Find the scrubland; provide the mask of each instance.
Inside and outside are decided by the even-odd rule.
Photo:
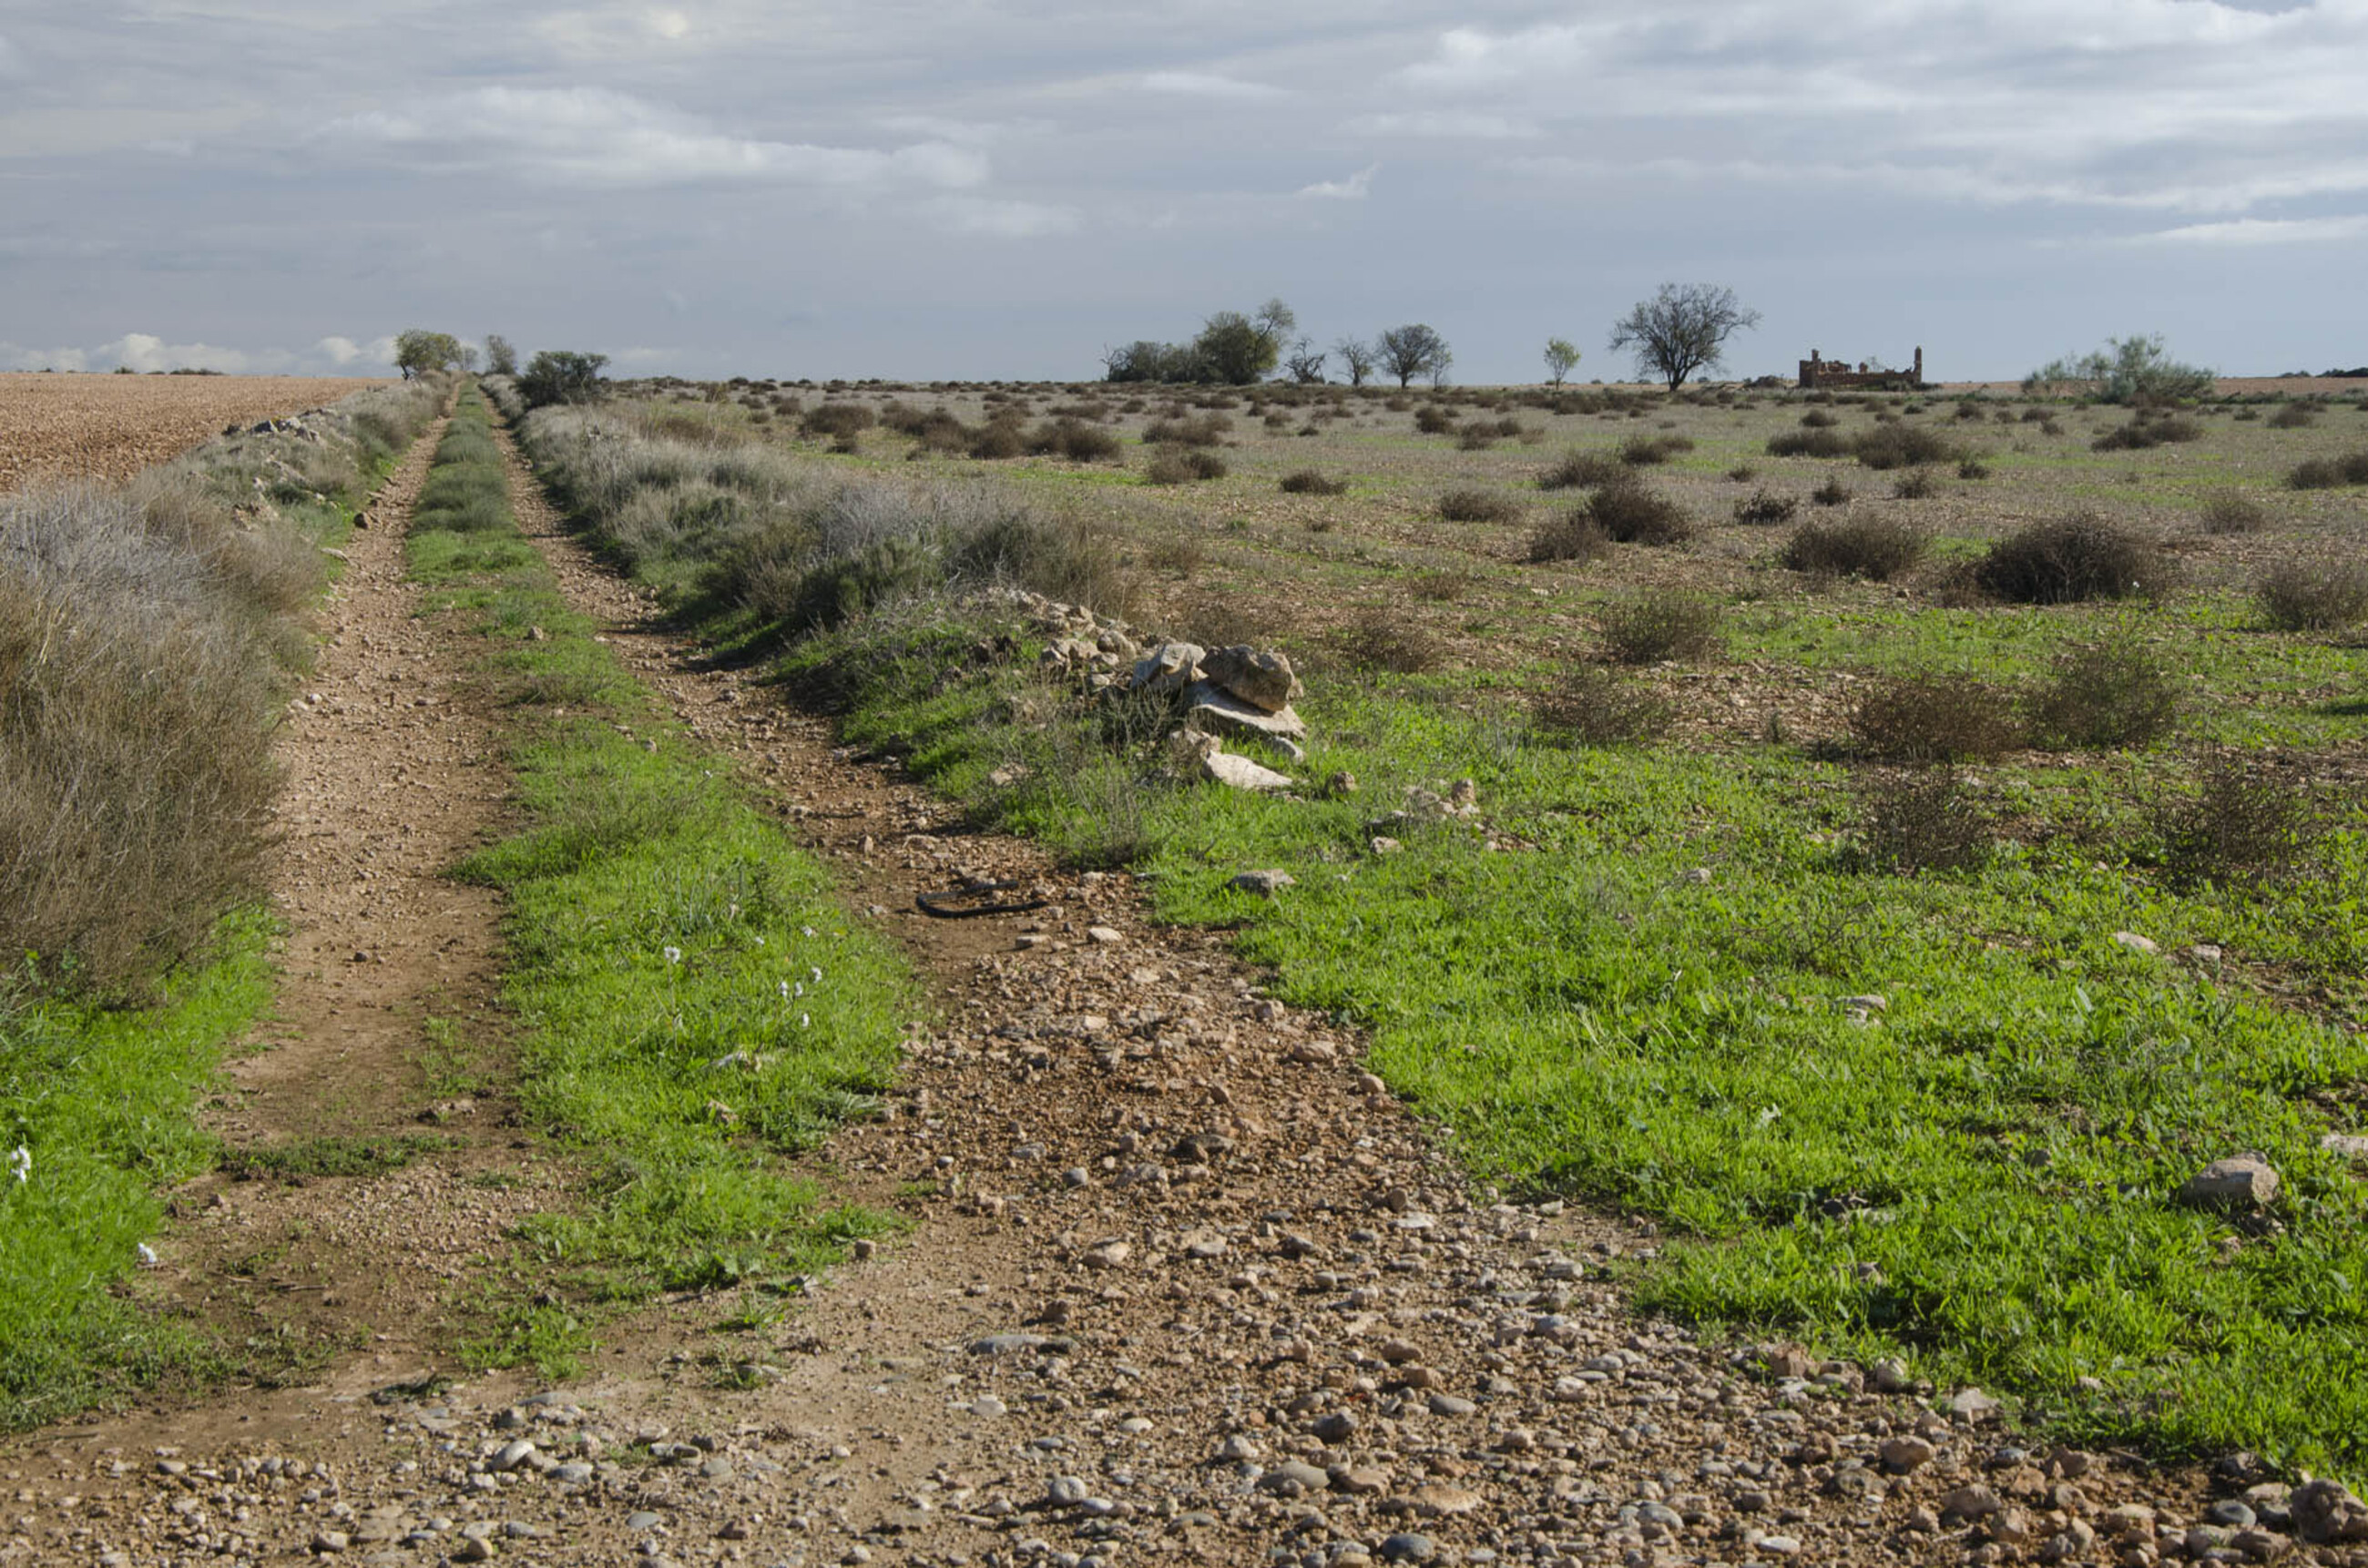
[[[2245,1446],[2289,1467],[2368,1464],[2368,1332],[2359,1109],[2368,1074],[2367,648],[2361,629],[2368,415],[2358,397],[2247,395],[2147,413],[1989,393],[1836,396],[1726,388],[1700,392],[805,386],[646,384],[603,406],[535,413],[526,445],[588,537],[715,636],[993,822],[1042,835],[1078,862],[1138,867],[1167,918],[1230,926],[1286,996],[1367,1028],[1375,1068],[1456,1142],[1475,1182],[1609,1204],[1660,1225],[1670,1244],[1633,1276],[1639,1300],[1705,1323],[1796,1335],[1836,1352],[1905,1354],[1930,1377],[2003,1389],[2056,1429],[2187,1453]],[[1047,631],[996,588],[1017,586],[1126,617],[1145,635],[1281,648],[1306,678],[1312,739],[1288,794],[1235,794],[1175,778],[1156,744],[1160,708],[1039,662]],[[2251,1153],[2283,1176],[2277,1198],[2241,1213],[2196,1209],[2175,1195],[2205,1163]],[[1426,814],[1419,794],[1472,780],[1476,815]],[[1232,886],[1245,868],[1288,869],[1296,884],[1269,901]]]

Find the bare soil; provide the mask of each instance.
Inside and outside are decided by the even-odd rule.
[[[284,1237],[324,1298],[310,1331],[349,1343],[298,1387],[222,1394],[41,1433],[0,1449],[10,1495],[0,1562],[534,1562],[975,1563],[1998,1561],[2065,1536],[2069,1562],[2154,1560],[2156,1534],[2130,1503],[2180,1541],[2214,1483],[2121,1456],[2025,1449],[1959,1390],[1876,1392],[1865,1369],[1706,1342],[1624,1305],[1616,1270],[1657,1241],[1622,1218],[1472,1194],[1435,1133],[1361,1072],[1354,1034],[1265,997],[1217,934],[1154,926],[1128,878],[1062,871],[1025,843],[969,832],[924,790],[835,746],[825,724],[670,634],[646,597],[595,564],[518,472],[519,516],[621,656],[836,871],[852,911],[902,939],[937,995],[888,1112],[836,1138],[814,1165],[850,1197],[903,1206],[914,1223],[777,1320],[731,1293],[677,1298],[608,1332],[597,1373],[558,1389],[516,1374],[460,1380],[434,1329],[508,1217],[566,1200],[531,1145],[510,1149],[498,1090],[438,1128],[462,1141],[399,1172],[236,1194],[199,1183],[165,1249],[180,1294],[217,1283],[235,1216]],[[401,581],[397,534],[422,459],[416,454],[340,593],[319,692],[290,736],[290,956],[275,1049],[243,1065],[222,1125],[243,1139],[407,1125],[430,1096],[404,1058],[423,1016],[461,1018],[491,1045],[495,909],[435,875],[500,814],[489,727],[459,660]],[[1052,906],[1009,918],[932,921],[913,902],[967,875],[1019,881]],[[1916,1434],[1931,1455],[1903,1475],[1878,1450]],[[507,1160],[521,1186],[472,1186],[469,1175]]]
[[[233,426],[317,409],[383,381],[363,378],[252,377],[0,373],[0,493],[42,480],[121,480],[193,448]]]

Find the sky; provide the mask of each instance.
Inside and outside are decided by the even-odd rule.
[[[617,373],[695,377],[1089,380],[1113,345],[1189,337],[1210,312],[1283,298],[1317,345],[1421,321],[1449,339],[1460,384],[1535,381],[1549,335],[1581,348],[1577,381],[1634,373],[1605,344],[1613,321],[1665,281],[1725,285],[1762,320],[1728,345],[1729,375],[1786,374],[1809,353],[1903,365],[1919,345],[1935,380],[2007,379],[2111,337],[2160,333],[2175,357],[2244,376],[2368,363],[2368,0],[1673,0],[1574,5],[1399,0],[0,0],[0,368],[383,373],[403,327],[608,354]]]

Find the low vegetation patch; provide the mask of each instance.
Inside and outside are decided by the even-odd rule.
[[[1944,765],[1891,774],[1869,772],[1853,782],[1861,862],[1873,870],[1899,875],[1978,869],[1990,858],[1995,831],[1988,815],[1955,770]]]
[[[1144,470],[1145,482],[1154,485],[1167,486],[1221,479],[1227,475],[1229,468],[1224,460],[1212,451],[1190,448],[1164,450],[1156,455]]]
[[[2163,592],[2173,578],[2173,565],[2157,546],[2128,529],[2093,513],[2080,512],[2050,521],[2031,524],[1996,541],[1974,568],[1974,579],[1983,590],[2003,600],[2030,604],[2058,604]]]
[[[1797,512],[1799,505],[1796,497],[1778,494],[1763,488],[1736,503],[1734,513],[1735,522],[1747,526],[1772,526],[1791,521]]]
[[[467,540],[416,529],[409,540],[415,574],[435,587],[468,590],[500,674],[526,692],[553,675],[574,676],[570,701],[519,704],[513,759],[523,829],[467,860],[461,874],[505,890],[510,909],[505,1002],[528,1027],[521,1047],[521,1100],[531,1119],[593,1169],[581,1210],[539,1217],[522,1228],[547,1289],[532,1301],[503,1303],[467,1353],[479,1365],[537,1364],[546,1376],[564,1375],[587,1341],[594,1302],[786,1278],[838,1257],[847,1239],[887,1228],[887,1216],[840,1207],[787,1163],[841,1120],[866,1113],[894,1068],[897,1023],[913,994],[898,957],[847,918],[822,871],[677,733],[564,600],[513,525],[507,537],[519,553],[493,572],[455,552]]]
[[[1529,540],[1526,557],[1530,562],[1585,563],[1609,552],[1613,543],[1588,506],[1581,506],[1558,511],[1537,528]]]
[[[2368,619],[2368,562],[2349,558],[2283,562],[2263,574],[2254,585],[2253,597],[2264,620],[2274,629],[2288,631],[2340,631]]]
[[[2270,509],[2256,498],[2240,491],[2222,490],[2207,494],[2199,509],[2199,519],[2207,533],[2216,536],[2242,535],[2264,531],[2273,520]]]
[[[1537,731],[1552,742],[1589,746],[1639,745],[1663,736],[1675,720],[1675,707],[1668,699],[1641,681],[1599,664],[1571,664],[1557,673],[1551,685],[1533,700],[1531,712]]]
[[[2326,489],[2355,484],[2368,484],[2368,450],[2362,450],[2340,457],[2305,460],[2290,472],[2287,481],[2288,487],[2297,490]]]
[[[1599,452],[1572,451],[1539,474],[1540,489],[1550,490],[1595,487],[1612,481],[1619,476],[1622,466],[1617,457]]]
[[[2104,748],[2145,745],[2169,732],[2182,709],[2183,686],[2159,652],[2127,633],[2070,650],[2059,656],[2027,704],[2030,733],[2040,744],[2058,747]]]
[[[1849,718],[1850,733],[1863,753],[1881,758],[1935,763],[1992,760],[2023,744],[2024,735],[2012,692],[1967,675],[1910,674],[1875,679],[1853,704]]]
[[[1500,492],[1466,488],[1447,492],[1437,503],[1437,514],[1442,520],[1453,522],[1511,523],[1520,519],[1523,508],[1516,499]]]
[[[1582,504],[1581,512],[1613,542],[1650,545],[1674,545],[1692,540],[1699,530],[1693,519],[1680,505],[1635,477],[1625,475],[1600,485]]]
[[[1284,493],[1329,496],[1344,495],[1349,488],[1347,480],[1329,477],[1315,469],[1303,469],[1285,475],[1279,483],[1279,489]]]
[[[1831,576],[1859,576],[1886,582],[1916,564],[1929,545],[1925,534],[1898,518],[1864,514],[1846,516],[1832,522],[1810,521],[1798,527],[1779,552],[1779,562],[1790,570]]]
[[[1649,591],[1606,605],[1598,614],[1599,629],[1606,658],[1622,665],[1639,665],[1707,658],[1720,651],[1720,631],[1725,616],[1722,606],[1698,595],[1666,589]]]

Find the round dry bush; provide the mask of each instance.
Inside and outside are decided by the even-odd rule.
[[[1606,657],[1613,663],[1634,665],[1703,658],[1718,652],[1724,612],[1720,605],[1694,595],[1668,589],[1656,589],[1605,607],[1600,613],[1599,623]]]
[[[2270,509],[2256,498],[2234,490],[2223,490],[2205,496],[2199,511],[2199,517],[2207,533],[2223,536],[2255,533],[2267,530],[2272,520]]]
[[[1584,506],[1556,513],[1533,532],[1528,545],[1527,559],[1533,562],[1585,562],[1597,559],[1610,551],[1612,541],[1594,518],[1589,508]]]
[[[1560,672],[1554,684],[1531,702],[1533,726],[1543,737],[1559,743],[1602,746],[1643,744],[1665,734],[1676,718],[1671,701],[1641,682],[1600,665],[1577,665]]]
[[[1620,460],[1609,454],[1574,450],[1539,474],[1538,484],[1542,490],[1593,487],[1613,480],[1621,472]]]
[[[2288,631],[2339,631],[2368,619],[2368,563],[2353,561],[2286,562],[2266,572],[2254,585],[2254,597],[2265,620],[2274,629]]]
[[[1868,515],[1845,517],[1833,522],[1812,521],[1799,527],[1779,553],[1779,563],[1791,570],[1829,576],[1857,576],[1885,582],[1917,563],[1927,547],[1926,536],[1903,521],[1890,517]]]
[[[1279,488],[1282,493],[1336,496],[1345,494],[1349,486],[1346,480],[1330,478],[1314,469],[1304,469],[1286,475],[1279,483]]]
[[[2100,748],[2145,745],[2169,731],[2176,722],[2182,704],[2182,685],[2159,657],[2134,637],[2123,636],[2066,652],[2055,661],[2048,677],[2032,695],[2028,706],[2031,731],[2035,738],[2049,746]]]
[[[2093,513],[2079,512],[2056,519],[2031,524],[1994,542],[1974,569],[1974,580],[1983,591],[2006,601],[2032,604],[2055,604],[2165,592],[2172,584],[2175,568],[2164,552],[2144,538]]]
[[[1451,491],[1440,498],[1437,510],[1440,519],[1452,522],[1507,523],[1519,520],[1522,513],[1520,502],[1501,493],[1472,488]]]
[[[1620,543],[1669,545],[1686,542],[1696,535],[1697,525],[1679,505],[1628,473],[1600,486],[1584,505],[1586,513],[1609,539]]]
[[[1870,756],[1921,762],[1951,762],[1994,759],[2023,743],[2011,692],[1969,676],[1943,675],[1908,675],[1885,677],[1871,685],[1853,707],[1848,722],[1860,747]]]

